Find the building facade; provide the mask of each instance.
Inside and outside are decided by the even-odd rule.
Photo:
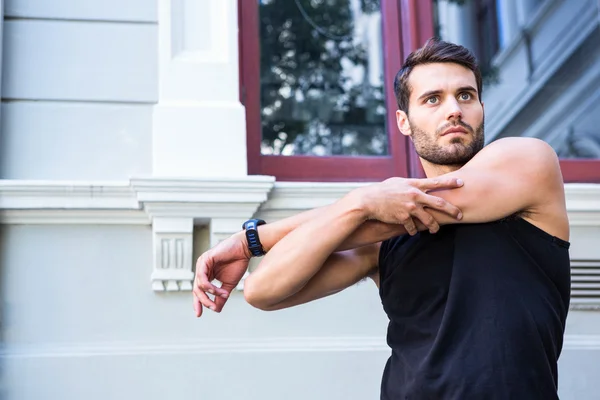
[[[483,63],[486,80],[484,94],[487,141],[508,136],[533,136],[548,141],[561,157],[572,235],[573,298],[560,365],[559,391],[563,399],[594,398],[600,374],[600,104],[600,8],[597,0],[443,0],[431,1],[367,0],[310,1],[304,0],[170,0],[88,1],[4,0],[2,27],[2,105],[0,119],[0,229],[2,352],[1,398],[10,399],[209,399],[369,399],[378,397],[381,374],[389,352],[385,342],[387,323],[373,282],[362,282],[337,295],[288,310],[266,313],[246,305],[240,285],[220,315],[208,312],[197,320],[192,309],[191,286],[195,259],[204,251],[240,229],[241,223],[252,215],[271,221],[332,202],[354,188],[392,176],[422,176],[416,155],[394,127],[392,80],[404,57],[434,34],[470,47]]]

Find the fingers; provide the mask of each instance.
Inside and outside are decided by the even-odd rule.
[[[207,292],[213,295],[220,296],[227,296],[228,293],[226,291],[211,283],[210,280],[208,271],[212,269],[212,259],[208,256],[201,256],[198,260],[196,266],[195,286],[204,292]]]
[[[213,300],[210,299],[206,293],[196,287],[196,288],[193,289],[193,293],[195,298],[201,305],[212,310],[216,310],[216,306]]]
[[[418,232],[417,229],[416,225],[413,219],[409,217],[409,218],[406,219],[402,221],[402,224],[405,228],[408,234],[410,234],[412,236],[416,234]]]
[[[201,317],[203,310],[203,308],[202,304],[194,292],[193,294],[193,305],[195,312],[196,317]]]
[[[450,189],[457,188],[463,186],[464,182],[460,178],[450,177],[437,177],[439,178],[419,179],[412,180],[413,186],[423,191],[439,190],[444,189]]]
[[[229,297],[229,293],[231,293],[235,288],[235,286],[230,284],[224,283],[223,283],[221,288],[226,294],[227,292],[227,296],[220,296],[215,298],[216,312],[221,312],[223,308]]]
[[[462,215],[461,210],[444,199],[440,197],[434,196],[428,194],[422,193],[419,197],[418,202],[423,206],[438,210],[447,214],[457,219],[458,220],[462,219]],[[425,221],[421,220],[424,224],[428,226]]]
[[[196,272],[193,287],[193,306],[197,317],[202,316],[203,307],[206,307],[214,311],[218,308],[214,301],[213,301],[208,297],[207,292],[213,295],[217,298],[227,298],[229,294],[227,291],[214,285],[210,281],[208,271],[211,270],[211,258],[207,256],[201,256],[198,260],[196,266]]]
[[[436,233],[440,228],[438,223],[433,216],[421,207],[414,211],[413,215],[417,219],[416,223],[420,222],[422,226],[424,226],[431,233]],[[416,230],[420,229],[417,225]]]
[[[224,294],[219,296],[215,296],[214,300],[211,300],[207,294],[198,287],[196,285],[193,290],[193,304],[195,312],[197,317],[200,317],[202,314],[203,307],[206,307],[211,310],[217,312],[221,312],[222,309],[229,296],[229,292],[223,290]]]

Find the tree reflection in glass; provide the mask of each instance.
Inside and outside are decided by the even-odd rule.
[[[261,90],[262,154],[287,155],[385,155],[388,151],[385,117],[386,113],[383,85],[383,65],[381,39],[381,17],[379,0],[260,0]]]

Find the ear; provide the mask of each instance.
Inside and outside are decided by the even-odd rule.
[[[397,110],[396,112],[397,124],[398,128],[403,135],[407,136],[411,136],[412,134],[407,114],[403,111],[401,110]]]

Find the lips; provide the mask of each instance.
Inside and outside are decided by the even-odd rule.
[[[459,133],[466,134],[467,132],[464,128],[460,127],[453,127],[443,132],[441,136],[443,136],[454,133]]]

